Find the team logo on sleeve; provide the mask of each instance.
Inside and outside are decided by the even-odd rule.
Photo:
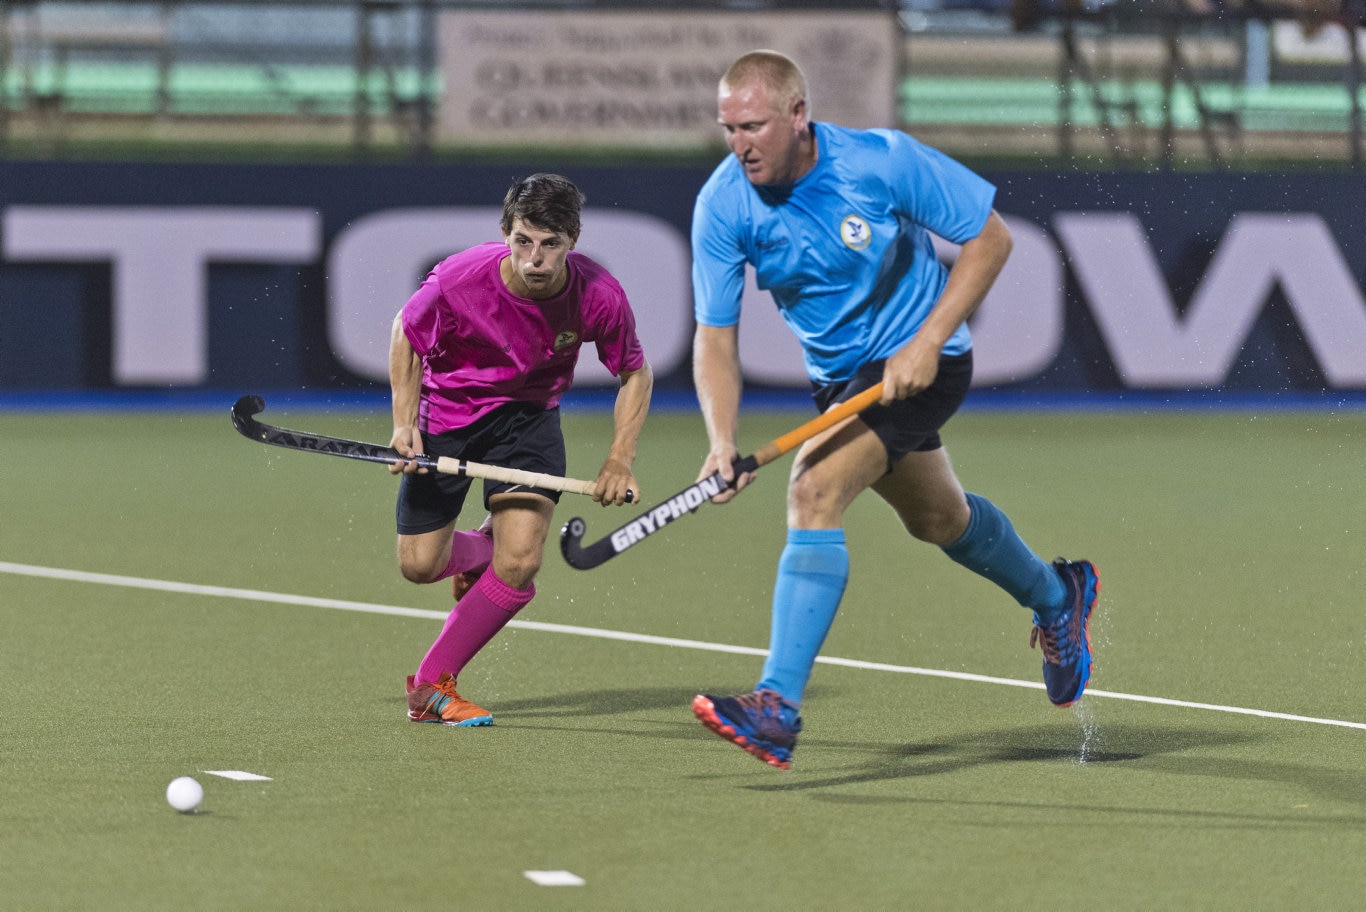
[[[867,222],[856,214],[850,214],[844,218],[840,226],[841,238],[850,249],[857,250],[864,250],[871,241],[871,229]]]
[[[557,334],[552,346],[554,351],[559,351],[575,344],[578,340],[578,335],[572,331],[563,331]]]

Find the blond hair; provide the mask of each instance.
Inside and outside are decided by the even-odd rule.
[[[733,62],[720,81],[721,92],[732,92],[748,84],[759,83],[769,90],[778,109],[786,113],[798,101],[806,101],[808,121],[810,117],[810,102],[805,78],[800,68],[792,59],[777,51],[764,49],[748,52]]]

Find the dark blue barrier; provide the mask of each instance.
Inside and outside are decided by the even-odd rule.
[[[455,249],[456,237],[420,235],[426,213],[440,213],[487,241],[497,239],[497,220],[489,215],[511,180],[546,165],[274,165],[7,163],[0,172],[0,395],[175,390],[187,394],[286,389],[321,395],[383,393],[374,347],[386,344],[387,322],[422,273],[405,259],[386,276],[382,256],[405,251],[396,239],[420,237],[416,258]],[[976,321],[980,387],[1002,402],[1097,394],[1154,401],[1182,391],[1234,395],[1353,398],[1366,388],[1366,185],[1351,175],[988,173],[1018,241],[1011,265]],[[584,248],[614,269],[629,263],[643,276],[631,287],[662,392],[688,392],[686,246],[693,196],[708,174],[706,167],[567,167],[561,168],[585,190],[597,220],[585,218]],[[776,365],[757,365],[750,379],[755,390],[803,389],[795,364],[784,356]],[[367,297],[368,276],[385,288]],[[662,263],[657,281],[648,282],[652,262]]]

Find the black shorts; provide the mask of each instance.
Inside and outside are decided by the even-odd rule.
[[[548,409],[526,403],[511,403],[500,407],[469,426],[432,435],[423,431],[424,453],[437,457],[444,456],[493,465],[558,476],[565,475],[567,461],[558,408]],[[473,478],[430,472],[402,476],[397,499],[396,520],[398,534],[415,535],[440,529],[456,519],[462,508]],[[488,510],[491,495],[512,491],[534,492],[558,503],[560,492],[485,479],[483,505]]]
[[[888,469],[908,453],[932,451],[942,446],[939,431],[964,401],[970,386],[972,374],[972,352],[940,358],[938,374],[931,386],[915,395],[887,406],[873,405],[862,412],[859,417],[881,440],[888,454]],[[813,383],[813,397],[822,414],[831,406],[881,382],[886,361],[880,360],[864,365],[851,380],[823,385]]]

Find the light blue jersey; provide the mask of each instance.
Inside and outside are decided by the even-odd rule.
[[[816,122],[817,164],[789,188],[752,186],[734,155],[718,166],[697,196],[692,227],[695,320],[707,326],[733,326],[739,322],[746,261],[754,265],[759,288],[768,290],[803,347],[808,375],[818,384],[848,380],[862,364],[891,356],[908,342],[938,302],[948,271],[937,261],[928,231],[961,245],[982,231],[994,203],[995,187],[954,160],[898,131],[857,130]],[[972,346],[966,324],[960,326],[942,350],[945,355],[961,354]]]

